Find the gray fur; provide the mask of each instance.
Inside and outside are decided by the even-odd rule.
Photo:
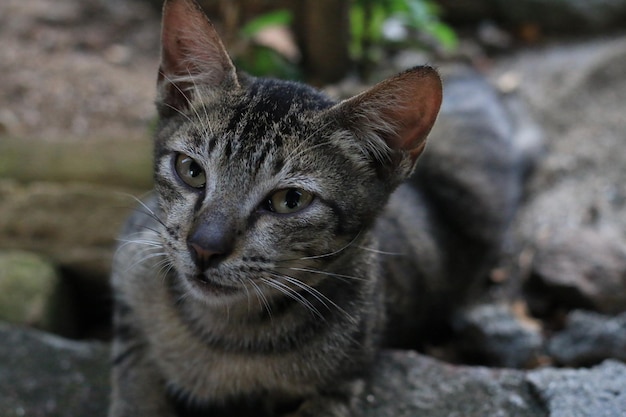
[[[384,344],[416,344],[429,321],[444,321],[447,311],[440,301],[454,294],[455,301],[484,271],[501,230],[482,239],[483,246],[467,254],[457,248],[479,239],[461,227],[450,232],[445,213],[432,208],[447,199],[430,191],[436,184],[423,184],[429,172],[435,172],[454,189],[459,178],[435,170],[418,172],[412,185],[400,185],[412,173],[442,99],[439,77],[429,68],[415,68],[381,83],[359,96],[338,104],[304,84],[238,76],[212,27],[191,0],[167,0],[164,10],[163,56],[157,105],[161,116],[155,139],[155,195],[143,203],[127,223],[114,261],[112,284],[116,295],[112,417],[151,417],[206,415],[352,416],[377,351]],[[299,189],[314,195],[310,205],[292,214],[272,212],[266,202],[278,190]],[[177,155],[192,157],[207,180],[201,188],[191,188],[174,169]],[[450,268],[445,254],[464,260],[461,267]],[[176,26],[189,20],[193,31]],[[468,283],[459,284],[460,273]]]

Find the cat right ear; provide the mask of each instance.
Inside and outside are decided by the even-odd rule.
[[[363,150],[384,166],[388,167],[401,179],[406,178],[412,171],[419,156],[424,149],[427,137],[437,117],[442,100],[442,87],[441,80],[435,69],[428,67],[416,67],[379,83],[368,90],[335,106],[334,111],[341,125],[353,133]]]
[[[207,88],[231,88],[239,86],[235,68],[218,34],[204,12],[195,0],[166,0],[163,7],[161,43],[161,64],[159,70],[157,86],[158,90],[157,106],[162,117],[178,112],[183,112],[191,107],[200,89]]]

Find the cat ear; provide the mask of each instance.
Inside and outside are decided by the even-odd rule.
[[[212,24],[195,0],[166,0],[163,7],[161,43],[161,62],[158,78],[158,86],[159,96],[157,101],[160,112],[168,114],[174,111],[183,111],[189,108],[199,88],[228,88],[238,86],[236,70],[220,38]]]
[[[367,153],[374,156],[382,162],[386,159],[394,162],[400,170],[401,175],[408,176],[412,170],[418,157],[424,149],[427,137],[437,117],[442,99],[442,83],[437,71],[429,67],[416,67],[380,83],[360,94],[336,105],[341,124],[360,140]],[[400,159],[392,154],[401,155]]]

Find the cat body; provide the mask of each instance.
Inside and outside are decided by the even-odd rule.
[[[114,260],[112,283],[115,293],[115,338],[113,346],[113,391],[109,417],[220,415],[354,416],[369,368],[382,344],[414,345],[429,323],[443,321],[452,307],[485,271],[505,225],[506,211],[495,203],[493,234],[446,225],[458,215],[472,217],[471,206],[485,224],[493,221],[472,199],[446,169],[433,160],[429,169],[417,172],[410,183],[401,184],[410,177],[441,105],[441,81],[433,68],[415,68],[384,81],[356,97],[337,103],[316,90],[298,83],[254,78],[237,73],[212,25],[192,0],[167,0],[164,7],[161,68],[159,74],[157,107],[161,116],[155,139],[155,194],[140,206],[124,228]],[[444,155],[466,145],[452,143],[435,149]],[[440,193],[433,181],[447,181],[453,194]],[[456,200],[460,206],[449,211],[438,209]],[[506,166],[506,154],[492,156]],[[492,172],[487,171],[477,181],[490,180]],[[448,256],[440,256],[444,245],[450,248]]]

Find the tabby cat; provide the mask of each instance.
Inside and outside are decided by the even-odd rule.
[[[218,416],[328,416],[343,417],[359,415],[359,399],[378,350],[384,345],[413,346],[431,324],[444,320],[465,291],[483,272],[499,232],[485,232],[478,222],[503,224],[501,206],[477,205],[469,185],[474,174],[459,172],[444,163],[426,159],[426,169],[401,185],[411,175],[439,111],[442,98],[441,81],[435,69],[419,66],[386,80],[359,95],[337,103],[315,89],[298,83],[257,78],[237,73],[214,28],[194,0],[166,0],[164,8],[157,106],[160,118],[155,137],[155,194],[138,208],[125,227],[115,259],[112,280],[115,298],[111,417]],[[447,141],[441,152],[460,155],[469,145]]]

